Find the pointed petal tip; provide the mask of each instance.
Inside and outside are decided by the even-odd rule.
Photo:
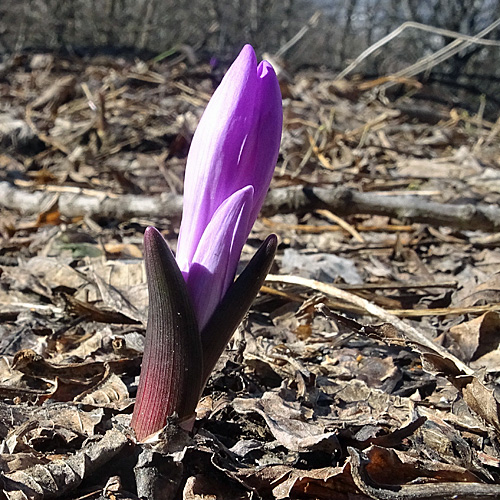
[[[265,78],[269,76],[276,77],[276,74],[274,68],[271,63],[266,60],[262,60],[259,64],[257,68],[257,74],[259,78]]]
[[[255,52],[253,46],[249,44],[245,44],[241,50],[239,55],[238,57],[244,56],[245,57],[253,57],[255,60],[256,58]]]
[[[257,65],[257,60],[255,52],[251,45],[247,44],[242,49],[237,57],[231,65],[226,74],[223,80],[227,80],[227,74],[233,75],[233,73],[237,73],[246,74],[250,73],[254,71]],[[231,75],[231,80],[233,77]]]

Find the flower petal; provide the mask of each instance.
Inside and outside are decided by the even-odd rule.
[[[253,128],[258,80],[256,69],[256,57],[252,48],[246,45],[229,70],[212,97],[200,121],[193,138],[188,157],[185,175],[183,213],[177,251],[177,258],[182,270],[191,261],[202,234],[220,204],[232,194],[246,185],[241,183],[227,187],[227,177],[236,175],[242,146]]]
[[[191,263],[183,272],[200,329],[204,326],[229,286],[233,281],[238,261],[244,244],[247,238],[248,217],[251,212],[254,189],[250,185],[239,190],[222,203],[205,229]]]
[[[258,108],[259,114],[254,123],[254,130],[249,139],[244,145],[240,161],[246,168],[240,170],[244,176],[241,183],[253,185],[255,190],[253,210],[250,217],[251,225],[255,222],[262,206],[270,184],[278,157],[282,132],[283,114],[281,93],[278,80],[272,67],[267,61],[262,61],[257,68],[259,79],[258,91],[256,97],[256,102],[260,103]]]
[[[235,282],[231,284],[205,326],[201,332],[204,374],[203,379],[204,386],[217,361],[234,332],[248,311],[263,283],[271,267],[276,251],[278,241],[276,235],[270,234],[261,245]]]

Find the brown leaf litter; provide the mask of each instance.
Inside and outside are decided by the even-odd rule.
[[[330,75],[309,71],[283,82],[285,123],[281,154],[262,217],[256,225],[241,260],[245,262],[265,235],[273,230],[281,239],[274,269],[250,313],[219,362],[199,403],[193,436],[177,428],[175,418],[145,445],[137,444],[129,427],[143,351],[147,296],[141,250],[143,232],[149,223],[158,226],[174,249],[182,203],[182,178],[189,141],[215,84],[207,66],[192,66],[187,62],[52,58],[47,70],[36,70],[35,60],[48,55],[33,54],[31,64],[16,61],[0,83],[0,357],[1,498],[216,499],[272,498],[365,499],[491,499],[500,497],[500,401],[498,397],[500,254],[498,249],[500,126],[460,110],[418,101],[421,83],[406,80],[388,99],[376,94],[377,82],[335,82]]]

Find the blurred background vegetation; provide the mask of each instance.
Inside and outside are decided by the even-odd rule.
[[[487,102],[489,111],[500,106],[500,28],[490,29],[496,20],[500,25],[500,0],[192,0],[188,3],[182,0],[1,0],[0,5],[0,57],[24,51],[58,51],[64,54],[83,56],[100,54],[138,56],[146,59],[187,49],[199,61],[217,60],[225,64],[230,62],[244,43],[252,43],[258,52],[280,55],[285,66],[292,73],[301,69],[320,68],[337,74],[365,50],[406,22],[412,21],[472,36],[490,27],[482,40],[489,40],[490,45],[474,43],[465,44],[453,55],[435,66],[429,65],[417,75],[419,79],[478,97]],[[366,78],[393,74],[442,49],[455,41],[453,37],[408,27],[358,64],[353,72]],[[300,39],[288,48],[287,43],[298,34]]]

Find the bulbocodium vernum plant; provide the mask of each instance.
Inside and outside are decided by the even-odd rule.
[[[282,128],[282,103],[278,81],[273,69],[266,60],[258,64],[253,48],[247,44],[241,51],[212,97],[194,135],[188,156],[185,175],[183,212],[175,258],[161,234],[153,227],[147,227],[144,237],[144,255],[149,294],[149,309],[143,362],[132,422],[138,440],[142,441],[165,426],[168,416],[175,415],[186,429],[193,425],[196,406],[209,375],[232,335],[252,304],[271,266],[277,247],[276,235],[269,235],[235,281],[235,276],[242,249],[261,208],[271,180],[278,155]]]

